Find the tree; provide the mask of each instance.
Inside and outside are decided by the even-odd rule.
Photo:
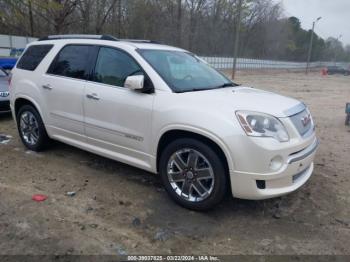
[[[39,37],[54,34],[76,33],[81,34],[111,34],[121,38],[134,38],[156,40],[164,43],[181,47],[202,55],[232,56],[237,24],[237,0],[0,0],[0,33]],[[304,62],[306,60],[311,31],[303,29],[297,17],[284,17],[281,5],[275,1],[267,0],[243,0],[240,36],[241,36],[239,54],[244,57],[300,61]],[[324,40],[316,34],[314,38],[312,60],[338,60],[350,60],[350,48],[345,48],[333,39]]]
[[[182,7],[182,0],[177,0],[177,22],[176,20],[177,24],[177,45],[180,46],[181,46],[182,42]]]
[[[109,15],[110,15],[114,8],[117,2],[117,0],[98,0],[100,1],[95,1],[96,5],[96,15],[95,32],[96,34],[100,34],[101,33]]]
[[[186,4],[189,10],[189,28],[188,39],[189,39],[188,43],[188,47],[191,51],[193,49],[194,41],[194,40],[196,36],[197,23],[201,16],[201,13],[207,3],[207,0],[186,0]]]
[[[31,0],[27,2],[23,2],[26,7],[31,10],[32,17],[34,15],[40,19],[45,21],[49,26],[48,30],[53,30],[55,34],[59,34],[67,31],[68,27],[74,22],[69,20],[70,17],[74,12],[77,5],[77,0]],[[12,0],[13,3],[17,1]]]

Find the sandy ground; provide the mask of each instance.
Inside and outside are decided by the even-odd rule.
[[[315,160],[315,172],[309,182],[297,192],[280,198],[263,201],[243,201],[229,197],[216,209],[206,213],[198,213],[186,210],[173,203],[164,191],[157,176],[59,143],[47,151],[39,154],[27,151],[20,142],[13,122],[8,114],[0,116],[0,133],[13,136],[8,143],[0,144],[0,254],[200,254],[350,254],[350,183],[349,179],[350,163],[350,128],[344,126],[345,117],[344,110],[346,102],[350,102],[350,77],[338,76],[323,77],[315,73],[309,76],[299,73],[259,74],[241,74],[235,80],[239,83],[277,92],[303,100],[310,106],[316,123],[321,145]],[[38,203],[31,200],[32,194],[46,194],[49,198],[44,202]],[[70,197],[65,194],[74,190],[77,195]]]

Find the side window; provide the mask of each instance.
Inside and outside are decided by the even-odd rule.
[[[112,48],[101,47],[98,56],[95,69],[94,80],[96,82],[117,86],[124,87],[125,80],[128,76],[143,73],[140,67],[130,56],[123,52]]]
[[[19,61],[17,65],[17,68],[25,70],[34,71],[41,62],[52,48],[54,46],[52,45],[33,45],[28,48]]]
[[[87,79],[89,72],[88,73],[89,66],[90,50],[94,48],[92,46],[78,45],[68,45],[61,50],[49,68],[48,73],[50,74],[68,77],[80,79]]]

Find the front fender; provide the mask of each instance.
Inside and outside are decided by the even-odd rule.
[[[178,123],[179,124],[170,124],[166,126],[163,127],[158,133],[155,138],[153,145],[154,145],[153,150],[153,155],[157,156],[158,145],[163,135],[170,131],[185,131],[200,135],[204,137],[205,137],[213,142],[222,150],[225,155],[230,170],[234,170],[234,164],[232,160],[233,159],[229,149],[228,148],[222,139],[213,133],[209,131],[202,128],[196,127],[197,126],[186,125]]]

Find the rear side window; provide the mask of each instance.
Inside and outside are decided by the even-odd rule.
[[[82,79],[87,79],[89,74],[89,66],[90,52],[95,47],[83,45],[70,45],[63,48],[59,53],[50,67],[48,71],[49,74],[73,78]]]
[[[23,55],[19,61],[17,65],[17,68],[31,71],[34,71],[45,57],[51,49],[52,49],[53,45],[33,45],[35,46],[30,46]]]

